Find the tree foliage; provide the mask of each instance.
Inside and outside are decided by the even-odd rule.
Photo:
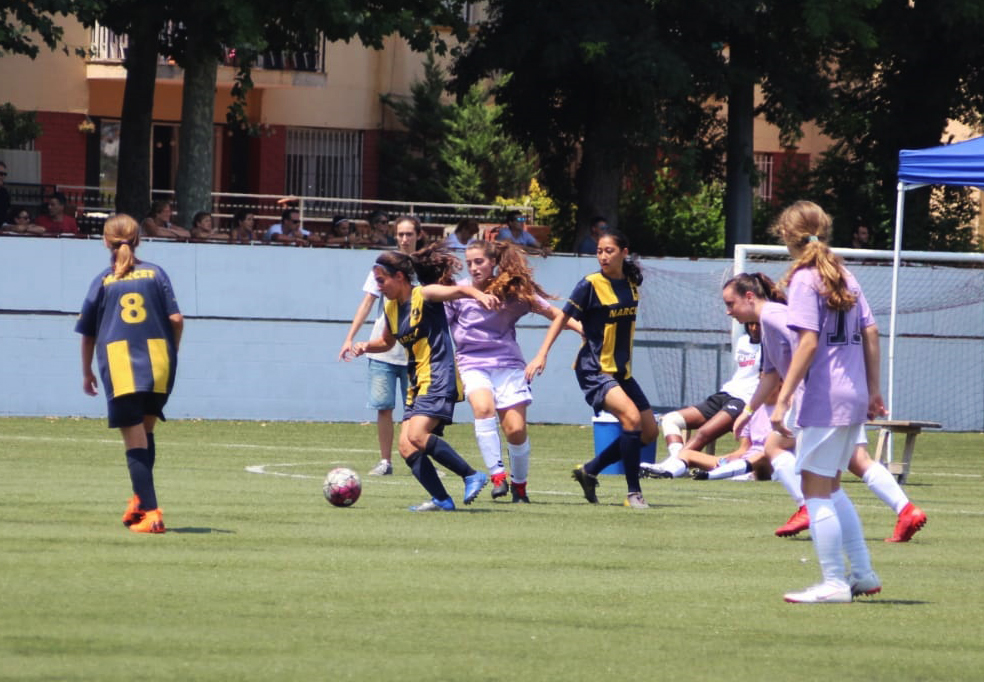
[[[0,149],[19,149],[36,139],[42,132],[42,127],[36,120],[36,112],[31,111],[25,112],[19,112],[10,102],[0,105]]]
[[[63,29],[58,23],[58,17],[71,15],[80,0],[6,0],[0,7],[0,57],[10,54],[19,54],[35,59],[43,45],[54,51],[62,41]],[[94,3],[99,0],[89,0]]]

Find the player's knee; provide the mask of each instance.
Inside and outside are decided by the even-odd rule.
[[[686,422],[683,416],[678,412],[671,412],[662,416],[661,423],[662,431],[665,437],[675,436],[681,438],[686,427]]]

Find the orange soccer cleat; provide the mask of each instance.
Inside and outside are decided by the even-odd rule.
[[[809,515],[806,506],[801,506],[787,521],[785,524],[776,529],[775,535],[779,537],[787,537],[796,535],[809,527]]]
[[[903,509],[898,516],[898,520],[891,538],[886,538],[885,542],[908,542],[918,530],[919,530],[927,523],[927,515],[921,509],[910,502]]]
[[[140,509],[140,500],[137,495],[133,495],[129,501],[127,508],[122,518],[123,524],[127,527],[139,522],[144,518],[145,512]]]
[[[162,510],[158,508],[150,511],[147,511],[141,521],[129,526],[131,531],[139,533],[165,533],[165,526],[163,520]]]

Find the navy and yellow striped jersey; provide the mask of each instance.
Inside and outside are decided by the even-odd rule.
[[[400,305],[396,300],[387,300],[384,309],[390,332],[408,352],[408,369],[410,388],[407,394],[407,405],[411,405],[416,396],[431,395],[457,400],[462,400],[461,386],[456,367],[453,346],[443,303],[424,300],[421,286],[414,286],[409,301]]]
[[[574,370],[586,373],[606,373],[622,379],[631,378],[631,361],[638,297],[637,286],[624,279],[613,280],[598,272],[587,276],[578,283],[564,307],[563,312],[582,323],[585,338],[574,364]]]
[[[102,383],[107,400],[138,392],[170,393],[173,386],[177,361],[174,340],[174,332],[169,316],[180,312],[169,279],[161,268],[151,263],[139,262],[131,272],[118,279],[109,267],[95,278],[84,301],[75,331],[96,339],[95,349]]]

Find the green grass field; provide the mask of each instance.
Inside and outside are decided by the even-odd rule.
[[[779,540],[771,532],[795,510],[779,484],[644,480],[651,511],[624,510],[622,477],[603,476],[599,506],[587,505],[568,472],[592,450],[590,429],[567,426],[532,426],[531,506],[492,502],[487,489],[475,503],[452,514],[412,514],[405,510],[427,496],[401,463],[391,478],[363,478],[363,496],[352,509],[335,509],[324,501],[320,484],[327,469],[344,464],[364,473],[376,460],[374,425],[175,421],[159,427],[157,488],[169,532],[162,536],[133,535],[119,521],[130,491],[120,438],[101,421],[70,419],[0,419],[0,680],[730,680],[980,680],[984,674],[984,549],[984,435],[921,435],[907,492],[929,515],[929,524],[909,544],[887,544],[896,516],[855,479],[845,485],[861,514],[883,593],[848,605],[792,605],[782,602],[782,592],[816,583],[820,575],[808,536]],[[469,423],[449,428],[448,437],[473,464],[480,464]],[[448,475],[448,489],[460,501],[462,481]]]

